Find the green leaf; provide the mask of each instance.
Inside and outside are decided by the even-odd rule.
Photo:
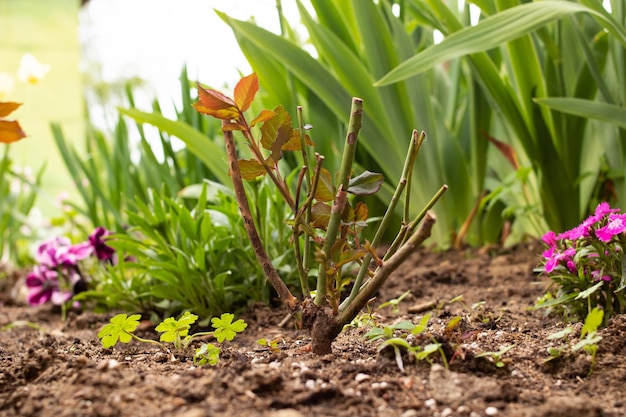
[[[562,330],[549,335],[546,339],[548,340],[563,339],[568,335],[574,330],[569,326]]]
[[[371,172],[367,170],[355,177],[351,178],[349,182],[348,193],[361,196],[365,196],[374,194],[379,191],[384,182],[384,178],[382,174]]]
[[[535,99],[534,101],[540,104],[562,112],[586,118],[591,118],[610,123],[623,129],[626,129],[626,108],[594,100],[589,100],[577,98],[563,97],[550,97]]]
[[[218,342],[221,343],[225,340],[229,341],[233,340],[237,333],[243,332],[248,325],[241,319],[234,322],[233,323],[234,315],[230,313],[223,313],[220,318],[212,318],[211,320],[212,326],[216,329],[214,335]]]
[[[231,184],[228,174],[228,166],[224,151],[212,141],[199,131],[188,124],[181,121],[175,121],[168,119],[161,115],[156,113],[148,113],[134,109],[128,109],[118,108],[119,112],[124,115],[131,117],[139,123],[148,123],[169,134],[177,137],[185,143],[187,147],[216,177],[223,184]]]
[[[156,331],[163,333],[160,337],[160,341],[173,343],[183,337],[187,336],[191,325],[198,319],[198,316],[186,311],[180,319],[177,320],[171,317],[166,319],[155,328]]]
[[[601,281],[584,291],[581,291],[575,298],[575,300],[583,299],[588,297],[595,292],[602,286],[604,282],[602,281]]]
[[[118,314],[110,319],[110,323],[102,327],[102,328],[97,335],[101,340],[101,342],[104,348],[109,348],[114,346],[117,344],[118,340],[123,343],[129,343],[132,338],[132,334],[138,326],[141,315],[137,314],[129,316],[125,314]]]
[[[202,366],[206,364],[212,366],[216,365],[219,361],[219,356],[221,352],[220,348],[212,344],[203,344],[200,348],[196,349],[193,359],[193,363]]]
[[[626,31],[608,17],[588,7],[576,3],[561,1],[548,1],[523,4],[506,10],[485,19],[475,26],[468,26],[446,37],[441,43],[433,45],[402,63],[376,82],[376,86],[383,86],[407,79],[443,62],[462,56],[490,50],[503,44],[521,37],[552,22],[563,18],[574,13],[585,12],[603,20],[609,30],[618,37],[621,43],[626,44]]]
[[[602,323],[604,315],[604,311],[596,307],[590,312],[588,314],[585,320],[585,322],[581,330],[581,338],[584,338],[586,335],[594,333],[600,326]]]

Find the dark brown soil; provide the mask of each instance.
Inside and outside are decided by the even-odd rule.
[[[285,312],[257,306],[242,317],[250,324],[247,330],[224,349],[218,366],[196,368],[188,357],[168,354],[150,346],[134,342],[107,350],[102,348],[95,334],[111,315],[80,314],[62,323],[49,307],[37,308],[18,306],[6,298],[0,310],[0,326],[17,321],[36,322],[44,331],[18,325],[0,333],[0,416],[174,416],[191,417],[214,416],[262,416],[285,417],[312,416],[473,416],[581,417],[626,415],[625,391],[626,381],[626,316],[617,317],[602,331],[595,368],[592,373],[590,358],[582,350],[544,364],[551,341],[545,338],[565,326],[557,318],[544,318],[541,311],[528,311],[547,286],[532,273],[542,247],[536,244],[505,250],[432,253],[423,249],[396,273],[370,310],[380,315],[379,326],[407,319],[416,324],[426,312],[433,312],[427,334],[441,342],[450,362],[449,371],[441,366],[441,358],[433,354],[434,365],[403,355],[404,373],[399,369],[392,352],[377,352],[378,343],[367,342],[363,336],[370,327],[351,327],[338,336],[331,355],[317,357],[307,351],[308,336],[290,325],[279,327]],[[503,356],[504,367],[499,368],[488,358],[475,358],[481,352],[497,351],[510,344],[515,346]],[[412,293],[400,303],[395,314],[390,307],[378,309],[379,304],[399,296],[409,288]],[[279,351],[273,352],[256,344],[259,338],[279,338]],[[457,314],[463,319],[456,327],[445,328]],[[149,322],[141,334],[155,337]],[[464,303],[443,303],[462,294]],[[427,344],[430,339],[418,338],[410,343]]]

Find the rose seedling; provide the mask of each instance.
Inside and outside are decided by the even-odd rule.
[[[220,344],[226,341],[231,341],[240,333],[244,331],[247,325],[241,318],[233,322],[234,315],[229,313],[223,313],[220,318],[214,317],[211,321],[214,331],[194,333],[190,335],[189,330],[199,317],[189,312],[185,312],[179,319],[167,318],[155,327],[156,331],[162,333],[159,342],[153,340],[141,338],[134,333],[138,326],[141,316],[137,314],[131,315],[119,314],[110,319],[110,323],[102,327],[98,334],[104,348],[111,348],[119,342],[128,343],[133,339],[146,343],[154,344],[165,350],[169,350],[165,343],[171,343],[176,351],[186,351],[193,339],[202,336],[213,336]],[[193,358],[194,364],[203,365],[208,364],[212,366],[218,363],[221,350],[219,346],[208,343],[196,349]]]

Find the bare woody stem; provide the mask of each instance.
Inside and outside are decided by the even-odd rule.
[[[433,212],[427,212],[419,228],[400,249],[379,268],[372,279],[363,287],[361,291],[346,308],[337,315],[335,321],[340,326],[353,320],[359,312],[384,284],[387,279],[430,235],[436,218]]]
[[[339,185],[332,208],[324,243],[322,250],[323,254],[323,260],[318,272],[315,305],[322,306],[326,297],[327,289],[327,270],[328,262],[331,257],[332,248],[335,243],[341,223],[341,219],[347,199],[347,191],[349,187],[349,182],[356,149],[357,140],[362,124],[363,103],[362,99],[353,97],[350,116],[342,158],[339,175]]]
[[[288,288],[282,280],[273,266],[265,250],[253,220],[240,171],[237,153],[233,135],[231,131],[223,131],[226,145],[226,150],[235,194],[244,223],[245,228],[258,261],[262,267],[265,275],[278,294],[281,300],[291,311],[295,311],[298,305],[298,299],[294,297]]]

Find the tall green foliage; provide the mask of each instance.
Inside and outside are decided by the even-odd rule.
[[[220,15],[232,28],[243,51],[271,99],[292,109],[299,105],[304,107],[306,121],[314,126],[312,136],[325,155],[330,156],[336,145],[327,138],[338,137],[346,130],[344,116],[349,110],[350,96],[363,98],[365,112],[360,142],[365,151],[357,155],[357,163],[375,164],[385,176],[387,184],[394,184],[400,178],[404,153],[410,138],[406,133],[416,129],[425,131],[428,137],[418,161],[420,168],[414,175],[411,189],[412,207],[423,207],[435,192],[437,184],[448,183],[452,192],[437,205],[438,224],[433,235],[441,245],[450,244],[454,234],[464,223],[480,199],[486,174],[487,140],[480,132],[480,124],[489,122],[491,114],[473,105],[486,101],[482,90],[478,89],[469,73],[457,62],[453,62],[444,70],[431,70],[396,84],[380,88],[374,87],[375,81],[418,51],[433,43],[433,29],[417,25],[415,19],[402,12],[398,17],[392,11],[391,2],[312,0],[315,18],[297,1],[302,21],[311,36],[309,40],[317,56],[313,56],[286,35],[278,36],[251,23]],[[473,243],[481,243],[485,238],[478,227],[474,227],[468,236]],[[382,201],[390,197],[391,188],[387,186],[381,196]],[[498,230],[502,222],[496,217]]]
[[[376,85],[390,86],[440,67],[448,60],[463,57],[495,112],[509,143],[529,160],[537,181],[537,192],[541,199],[541,212],[553,230],[563,230],[574,227],[589,209],[591,199],[606,199],[611,195],[594,194],[604,165],[609,164],[611,180],[618,184],[619,198],[624,204],[624,154],[623,143],[626,136],[622,119],[626,103],[624,80],[626,76],[624,48],[626,44],[624,4],[621,0],[611,1],[612,14],[604,9],[600,0],[522,2],[515,0],[475,1],[482,13],[480,22],[473,27],[460,20],[443,0],[426,0],[425,4],[415,1],[407,2],[411,13],[425,19],[430,26],[438,29],[446,36],[443,41],[415,54],[380,79]],[[589,122],[588,117],[611,122],[612,126]]]
[[[120,114],[112,136],[90,125],[87,132],[84,150],[76,150],[68,141],[59,125],[53,124],[52,129],[57,146],[79,193],[81,202],[66,202],[89,221],[92,227],[103,226],[112,230],[122,230],[128,221],[126,211],[136,199],[145,202],[149,200],[149,189],[162,190],[165,196],[174,197],[184,187],[202,182],[204,178],[225,181],[228,177],[220,171],[212,171],[193,153],[193,147],[177,145],[175,140],[167,130],[159,130],[156,136],[148,137],[142,123],[129,124]],[[202,119],[192,112],[190,92],[186,71],[182,72],[181,78],[182,106],[177,115],[177,124],[186,128],[185,132],[202,143],[196,143],[196,147],[211,146],[211,141],[207,137],[214,137],[219,128],[218,124]],[[153,105],[153,116],[163,118],[159,103],[155,101]],[[127,97],[130,105],[134,106],[134,97],[131,89],[127,87]],[[212,172],[219,172],[216,177]]]

